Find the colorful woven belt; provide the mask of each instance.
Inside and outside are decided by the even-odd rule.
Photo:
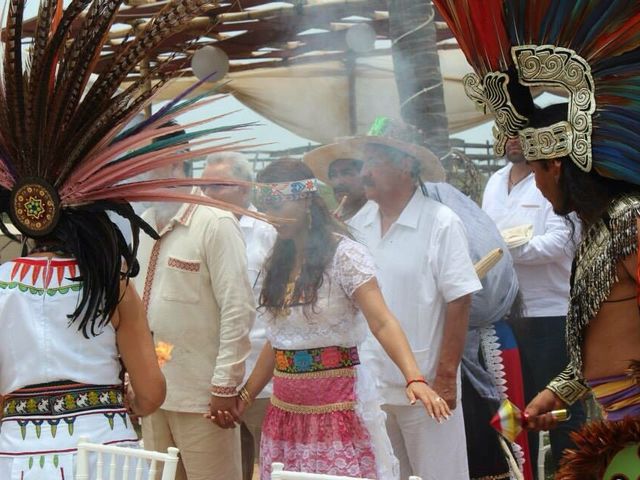
[[[59,382],[52,384],[36,385],[17,390],[5,396],[3,400],[2,415],[3,420],[13,417],[58,416],[66,416],[83,412],[97,410],[103,410],[124,409],[124,398],[122,385],[92,385],[64,382]]]
[[[308,373],[350,367],[360,364],[357,347],[350,347],[330,346],[318,348],[299,350],[284,350],[274,349],[276,362],[275,369],[280,372],[289,373]]]

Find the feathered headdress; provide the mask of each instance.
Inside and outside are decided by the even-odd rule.
[[[603,420],[590,422],[577,431],[570,434],[575,448],[566,449],[559,469],[555,476],[556,480],[613,480],[637,478],[640,468],[640,419],[629,417],[622,420],[612,422]]]
[[[84,283],[82,300],[72,319],[84,315],[80,325],[86,336],[88,324],[93,334],[97,316],[99,325],[106,322],[118,302],[122,259],[127,264],[125,278],[135,273],[139,228],[152,235],[156,233],[135,214],[128,202],[162,200],[207,204],[237,211],[242,209],[203,196],[182,193],[177,187],[216,183],[211,179],[161,179],[124,183],[127,179],[166,165],[239,146],[224,137],[224,132],[247,126],[238,125],[183,132],[204,122],[181,126],[171,125],[170,121],[182,113],[217,100],[204,95],[188,98],[196,86],[187,90],[136,127],[126,127],[164,85],[179,72],[165,68],[166,62],[157,62],[128,85],[123,84],[128,75],[164,40],[179,31],[210,4],[210,0],[172,0],[131,39],[116,49],[109,62],[96,76],[94,72],[112,24],[124,0],[73,0],[65,9],[61,0],[41,0],[34,35],[25,58],[22,41],[25,0],[7,0],[3,17],[6,21],[3,33],[4,47],[0,68],[0,212],[6,213],[23,236],[57,244],[77,258]],[[112,210],[132,223],[133,248],[128,247],[121,233],[105,214]]]
[[[633,0],[581,0],[571,1],[543,0],[434,0],[476,73],[465,79],[467,94],[480,106],[493,112],[496,119],[496,154],[503,155],[507,137],[520,136],[526,160],[558,158],[567,156],[584,171],[596,170],[601,175],[640,184],[640,2]],[[563,94],[568,97],[567,119],[542,128],[527,127],[533,110],[528,91],[531,87]]]

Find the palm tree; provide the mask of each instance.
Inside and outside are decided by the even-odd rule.
[[[437,50],[434,8],[430,1],[422,0],[388,0],[390,21],[390,36],[393,42],[393,56],[396,81],[402,108],[401,113],[404,121],[417,127],[424,132],[428,146],[439,157],[445,156],[450,150],[448,126],[444,101],[443,84]]]

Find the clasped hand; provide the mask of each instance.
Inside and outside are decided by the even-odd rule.
[[[241,419],[247,404],[241,400],[239,396],[227,397],[220,397],[212,395],[209,402],[209,412],[203,415],[204,417],[209,419],[219,427],[227,429],[236,427],[236,424],[241,424]]]

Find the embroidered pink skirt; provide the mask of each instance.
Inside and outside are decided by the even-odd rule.
[[[355,385],[356,381],[356,371],[353,367],[305,373],[286,373],[278,371],[274,372],[273,395],[262,428],[261,453],[261,480],[270,480],[271,462],[282,462],[286,470],[376,479],[376,461],[369,432],[355,411],[356,401]]]

